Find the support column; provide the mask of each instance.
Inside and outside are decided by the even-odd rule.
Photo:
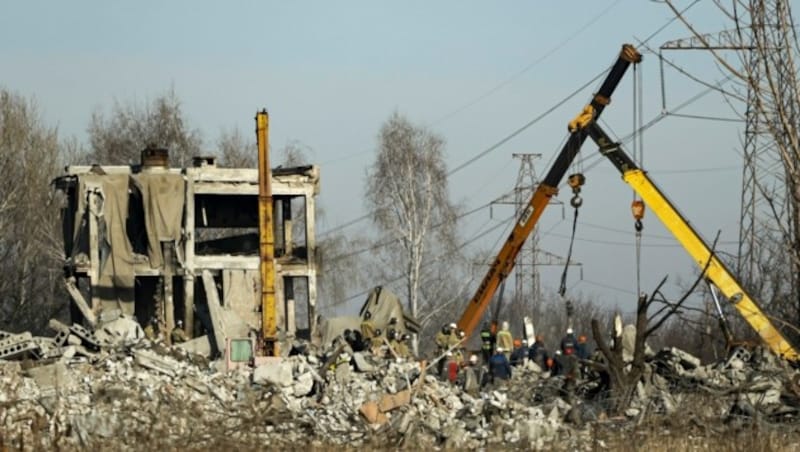
[[[194,300],[195,278],[196,271],[195,262],[195,211],[194,174],[192,170],[187,170],[187,177],[185,201],[184,230],[184,275],[183,279],[184,301],[184,322],[187,335],[190,339],[194,337]]]
[[[316,331],[316,303],[317,299],[316,262],[315,214],[315,200],[313,190],[308,190],[305,196],[305,211],[306,233],[307,261],[308,314],[308,324],[312,338]]]
[[[99,240],[99,231],[98,218],[102,211],[102,193],[99,186],[92,186],[87,184],[87,190],[85,195],[87,196],[89,251],[89,256],[90,266],[89,270],[90,290],[90,308],[96,313],[100,306],[100,299],[96,289],[99,283],[100,271]]]
[[[161,246],[164,260],[163,285],[164,315],[166,330],[168,334],[167,343],[171,343],[171,339],[170,334],[175,327],[173,293],[173,265],[174,261],[173,254],[173,242],[161,242]]]

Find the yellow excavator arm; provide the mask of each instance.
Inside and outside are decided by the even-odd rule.
[[[595,121],[586,125],[585,129],[599,147],[601,153],[609,159],[621,173],[623,179],[642,199],[680,243],[701,269],[705,269],[704,277],[718,288],[776,355],[792,361],[797,361],[799,357],[797,351],[772,323],[756,302],[741,285],[724,263],[713,253],[711,249],[649,177],[630,158],[618,143],[614,143]]]

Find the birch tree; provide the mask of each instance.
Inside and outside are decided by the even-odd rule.
[[[395,240],[401,252],[395,259],[403,269],[405,288],[410,314],[418,318],[421,298],[422,267],[427,255],[433,247],[453,243],[456,216],[454,207],[449,200],[446,165],[444,159],[445,142],[442,137],[425,128],[412,123],[406,118],[395,111],[382,126],[378,135],[378,146],[374,163],[368,168],[366,184],[366,203],[371,215],[373,224],[378,227],[381,236],[379,240]]]
[[[0,87],[0,330],[20,331],[28,329],[40,331],[50,317],[57,315],[66,305],[60,296],[62,255],[58,215],[59,203],[50,186],[51,180],[59,173],[60,149],[56,128],[45,125],[35,102]]]

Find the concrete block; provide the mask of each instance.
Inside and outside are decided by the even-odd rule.
[[[32,340],[32,335],[28,332],[18,334],[9,336],[1,340],[0,341],[0,349],[10,345],[16,344],[22,342]]]
[[[89,331],[80,325],[74,324],[69,327],[71,334],[76,336],[81,339],[82,344],[92,349],[99,350],[100,346],[94,334]]]
[[[260,385],[273,384],[282,387],[287,388],[293,385],[294,381],[292,375],[292,367],[290,363],[282,362],[272,362],[267,364],[262,365],[255,368],[253,374],[253,382]]]
[[[31,338],[30,333],[24,333],[19,335],[11,336],[1,341],[0,348],[0,359],[12,359],[29,352],[34,352],[39,350],[39,346]]]

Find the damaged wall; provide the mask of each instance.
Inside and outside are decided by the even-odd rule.
[[[189,337],[209,333],[221,319],[215,319],[208,307],[207,296],[201,274],[210,271],[222,309],[233,313],[252,330],[260,328],[258,233],[258,172],[254,169],[217,168],[212,157],[196,158],[190,168],[168,168],[166,150],[150,149],[144,151],[141,166],[70,166],[54,184],[68,196],[63,212],[66,280],[73,303],[73,314],[90,322],[103,311],[117,310],[136,317],[143,325],[155,318],[164,338],[181,320]],[[308,336],[315,327],[316,310],[315,219],[315,198],[319,190],[319,169],[315,166],[274,169],[272,184],[275,206],[277,300],[281,334],[292,336],[297,334],[297,323],[306,326]],[[300,232],[292,224],[292,211],[299,211],[305,226]],[[303,291],[287,290],[288,296],[284,296],[283,286],[296,287],[295,279],[302,280]],[[296,322],[295,312],[304,314],[302,322]]]

